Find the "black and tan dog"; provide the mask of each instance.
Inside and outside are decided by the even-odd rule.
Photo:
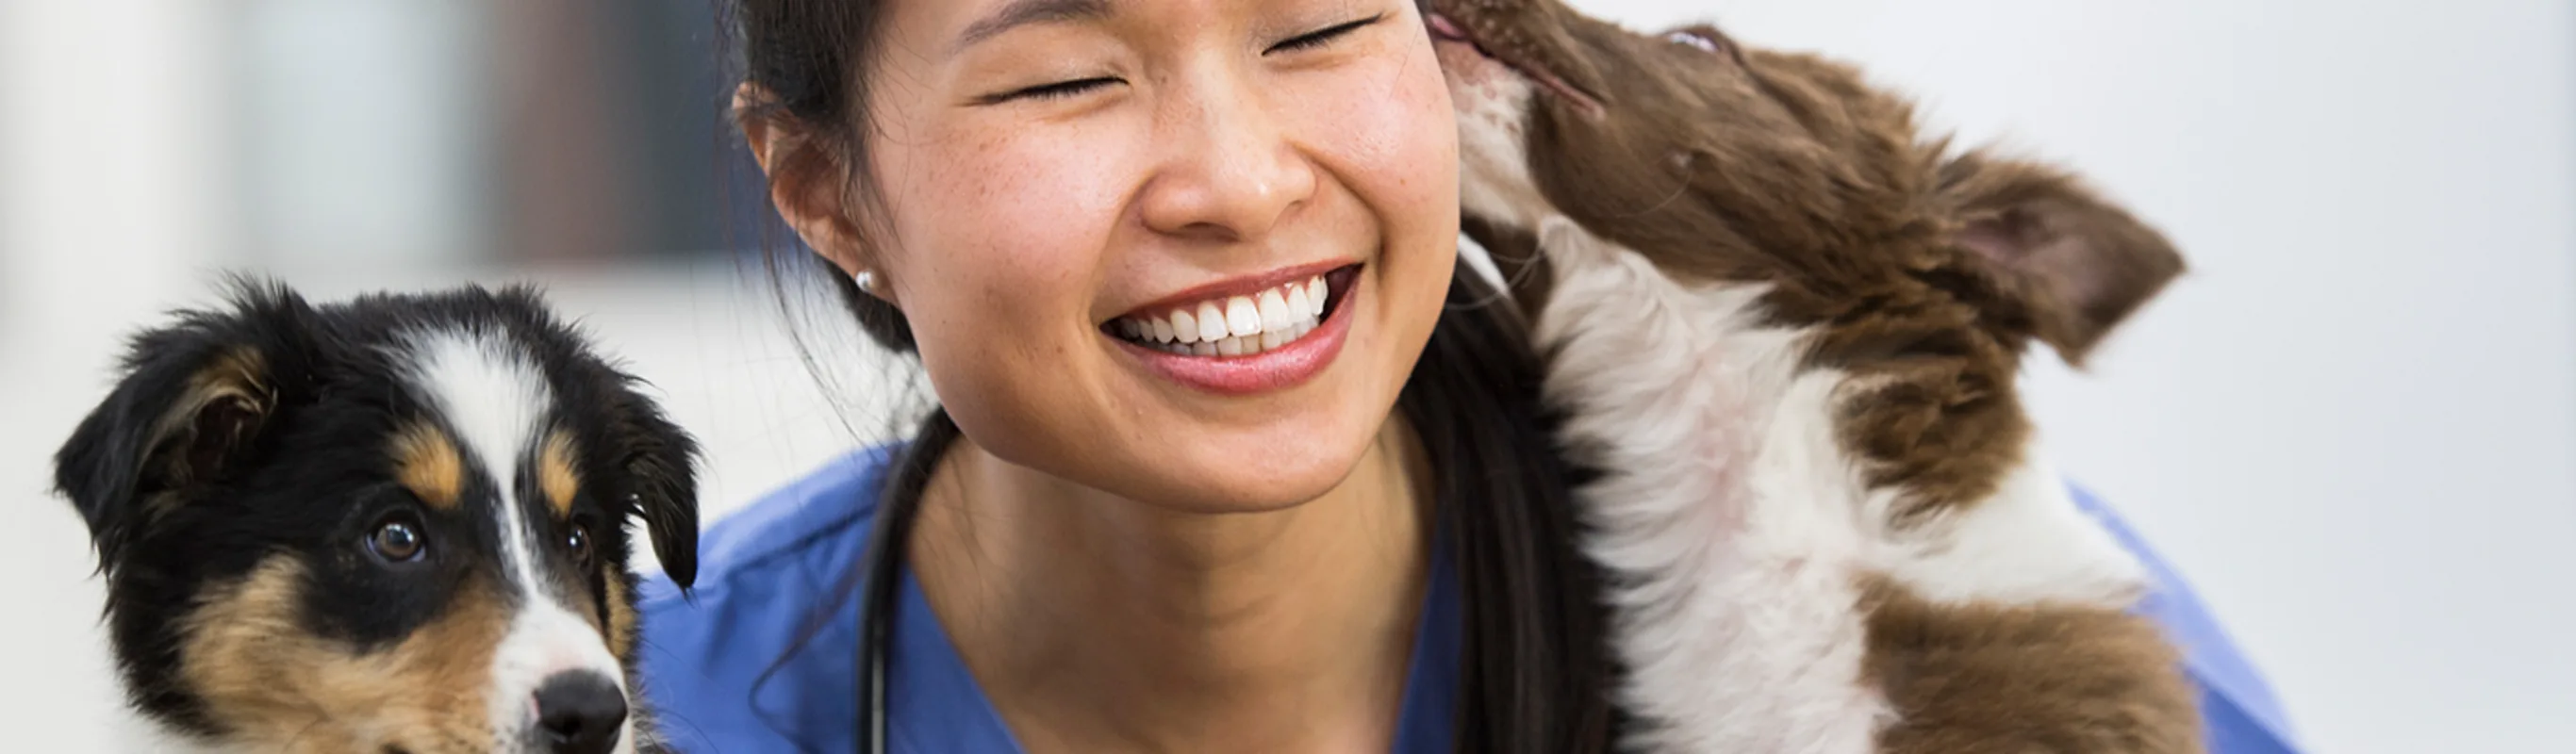
[[[1644,35],[1584,16],[1553,0],[1435,0],[1428,18],[1460,117],[1465,230],[1497,259],[1549,356],[1546,395],[1567,414],[1570,452],[1605,475],[1579,491],[1594,536],[1586,545],[1613,577],[1614,649],[1626,672],[1620,700],[1637,717],[1631,744],[1657,752],[2191,752],[2201,747],[2195,695],[2156,625],[2127,611],[2149,583],[2138,561],[2083,513],[2037,452],[2015,384],[2027,350],[2042,343],[2077,365],[2100,339],[2182,272],[2183,260],[2161,235],[2050,166],[1952,149],[1920,133],[1907,104],[1842,64],[1742,45],[1706,24]]]
[[[134,339],[119,383],[57,453],[57,485],[88,521],[107,581],[110,636],[142,745],[181,751],[436,754],[443,752],[628,752],[652,749],[650,726],[638,717],[629,519],[647,523],[655,555],[680,585],[692,581],[697,531],[694,442],[526,290],[466,288],[429,295],[378,295],[314,306],[279,284],[241,282],[225,309],[187,313]]]

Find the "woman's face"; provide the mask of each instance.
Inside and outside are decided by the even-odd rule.
[[[882,190],[884,243],[854,255],[879,275],[881,291],[907,314],[934,388],[968,437],[998,457],[1090,487],[1159,505],[1207,512],[1290,506],[1327,492],[1348,474],[1379,433],[1438,316],[1453,267],[1458,223],[1455,124],[1429,38],[1410,0],[896,0],[870,75],[872,182]]]

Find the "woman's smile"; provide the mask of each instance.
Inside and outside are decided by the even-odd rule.
[[[1290,268],[1191,289],[1138,309],[1101,327],[1123,350],[1152,373],[1195,389],[1224,394],[1253,394],[1300,385],[1329,366],[1341,350],[1351,327],[1354,294],[1362,277],[1360,264],[1327,263]]]

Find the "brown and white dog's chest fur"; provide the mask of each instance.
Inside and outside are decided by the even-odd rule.
[[[2078,508],[2062,478],[2036,453],[2012,386],[2020,339],[2046,340],[2073,359],[2175,271],[2158,239],[2076,194],[1985,189],[2047,187],[2044,171],[1979,176],[1969,159],[1936,168],[1910,150],[1902,116],[1871,124],[1883,102],[1850,92],[1831,70],[1750,56],[1710,29],[1671,38],[1677,52],[1547,2],[1483,2],[1431,18],[1461,120],[1462,196],[1470,235],[1486,245],[1530,311],[1549,364],[1545,394],[1564,413],[1568,452],[1602,476],[1577,491],[1591,534],[1585,549],[1608,570],[1621,704],[1638,717],[1629,742],[1657,752],[2197,751],[2197,720],[2171,651],[2151,623],[2126,613],[2147,586],[2141,564]],[[2113,278],[2065,276],[2053,254],[2093,254],[2096,238],[2155,241],[2113,250]],[[2000,249],[2031,267],[1959,272],[1978,258],[1945,256],[1965,246]],[[1706,55],[1710,72],[1658,76],[1657,66],[1693,64]]]
[[[2145,578],[2134,559],[2079,511],[2059,477],[2037,456],[2023,459],[1992,494],[1945,515],[1900,525],[1905,489],[1869,485],[1865,462],[1846,449],[1837,418],[1873,385],[1836,370],[1802,368],[1800,356],[1813,333],[1763,325],[1757,286],[1686,288],[1661,275],[1634,253],[1591,236],[1565,219],[1543,219],[1539,244],[1555,263],[1556,287],[1539,319],[1539,338],[1553,353],[1546,394],[1570,410],[1564,433],[1578,461],[1605,472],[1578,493],[1595,534],[1585,549],[1615,575],[1616,645],[1629,672],[1624,703],[1661,724],[1642,739],[1658,751],[1868,752],[1901,714],[1871,670],[1871,606],[1895,594],[1931,605],[2047,605],[2056,610],[2117,612],[2134,601]]]

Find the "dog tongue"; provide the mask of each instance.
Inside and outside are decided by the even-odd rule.
[[[1433,33],[1444,38],[1455,40],[1465,41],[1471,39],[1465,30],[1443,15],[1436,13],[1427,15],[1427,22]]]

